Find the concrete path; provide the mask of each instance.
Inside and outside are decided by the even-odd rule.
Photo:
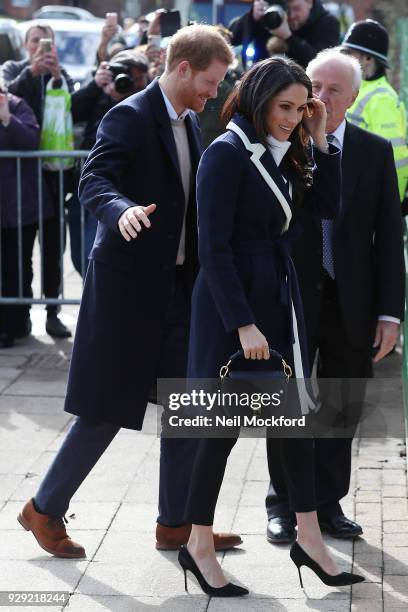
[[[33,310],[34,336],[11,349],[0,351],[0,591],[22,590],[70,591],[69,610],[91,612],[102,610],[122,612],[245,612],[304,612],[309,609],[330,612],[377,612],[408,609],[408,521],[405,459],[400,456],[405,438],[401,395],[400,358],[397,354],[387,358],[377,373],[383,377],[383,418],[388,437],[356,439],[354,446],[353,480],[350,492],[343,505],[345,512],[364,526],[364,536],[354,542],[326,539],[342,570],[353,570],[365,574],[367,581],[352,588],[330,589],[322,585],[309,570],[303,569],[305,592],[299,586],[297,572],[288,555],[289,546],[274,547],[265,540],[266,521],[263,503],[268,479],[264,439],[241,439],[232,452],[222,490],[215,523],[217,530],[231,530],[241,534],[245,543],[238,549],[219,556],[223,566],[231,577],[250,588],[250,596],[241,600],[210,599],[202,594],[194,581],[189,581],[190,594],[185,594],[183,577],[174,552],[157,552],[154,547],[154,533],[158,487],[159,442],[156,433],[156,408],[149,407],[143,432],[121,431],[72,501],[68,518],[68,532],[86,547],[87,560],[75,561],[52,558],[39,548],[31,534],[24,531],[15,518],[25,501],[32,496],[71,423],[71,417],[62,411],[68,364],[72,341],[55,341],[44,334],[44,310],[37,306]],[[74,328],[77,309],[65,307],[65,321]],[[71,285],[79,287],[77,276],[70,272]],[[55,605],[46,609],[61,610],[64,605]],[[28,611],[39,607],[23,607]]]

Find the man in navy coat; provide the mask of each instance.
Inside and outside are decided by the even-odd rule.
[[[62,519],[73,495],[113,439],[120,428],[141,429],[150,392],[157,378],[183,378],[186,371],[191,289],[197,269],[196,238],[195,173],[201,152],[198,120],[190,110],[201,112],[208,98],[214,98],[233,56],[230,48],[220,35],[209,26],[190,26],[179,30],[170,43],[165,74],[142,92],[129,97],[109,111],[101,122],[96,142],[84,167],[79,190],[81,202],[98,218],[98,229],[90,259],[78,321],[64,409],[77,418],[33,499],[27,503],[18,518],[22,525],[33,532],[40,545],[51,554],[63,557],[84,557],[85,549],[68,538]],[[161,439],[159,514],[156,535],[158,549],[175,549],[187,540],[192,526],[183,524],[184,506],[197,440],[179,439]],[[240,537],[218,533],[215,537],[216,549],[228,548],[241,542]]]
[[[398,339],[399,325],[404,315],[405,291],[404,286],[405,276],[403,246],[403,229],[396,174],[391,144],[384,139],[347,123],[345,113],[357,97],[361,75],[360,66],[334,49],[322,52],[308,65],[307,72],[313,82],[313,92],[326,104],[328,139],[342,150],[342,195],[339,215],[333,223],[323,225],[318,220],[298,212],[304,233],[294,248],[294,259],[303,302],[311,363],[318,352],[317,369],[324,404],[319,413],[323,419],[328,409],[326,379],[333,381],[341,399],[337,405],[329,395],[329,399],[352,433],[363,403],[367,378],[372,377],[372,356],[376,352],[374,361],[378,362],[392,349]],[[337,428],[331,436],[315,438],[315,473],[319,523],[322,530],[337,538],[353,538],[362,534],[362,527],[344,515],[340,501],[347,493],[350,485],[352,436],[344,437],[346,430]],[[268,461],[271,480],[266,502],[268,517],[267,538],[272,544],[293,541],[296,536],[293,515],[289,512],[287,492],[281,465],[272,441],[268,441]]]

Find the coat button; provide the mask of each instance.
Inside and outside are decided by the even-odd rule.
[[[170,264],[167,263],[163,265],[162,268],[163,271],[169,271],[171,267]]]
[[[170,240],[174,240],[175,237],[174,234],[168,234],[167,238]]]
[[[172,206],[175,208],[179,207],[178,206],[178,202],[176,201],[172,201]]]
[[[322,282],[318,282],[317,285],[317,289],[320,291],[322,291],[323,287],[323,283]]]

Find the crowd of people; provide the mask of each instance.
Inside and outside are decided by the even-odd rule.
[[[323,413],[333,402],[330,380],[335,380],[337,419],[347,422],[360,410],[374,365],[396,346],[405,305],[403,238],[403,210],[408,174],[405,108],[386,78],[388,34],[382,25],[369,19],[352,25],[340,46],[338,25],[317,0],[289,0],[265,26],[266,4],[255,0],[248,14],[226,29],[194,24],[179,29],[163,47],[158,45],[161,11],[156,14],[142,47],[110,50],[108,39],[114,41],[114,24],[107,22],[98,52],[98,66],[92,81],[74,93],[52,45],[45,51],[40,40],[54,35],[36,24],[26,33],[27,61],[3,65],[3,86],[9,89],[0,99],[0,143],[9,150],[35,149],[40,145],[48,94],[63,89],[64,110],[75,121],[86,122],[81,148],[91,150],[81,173],[68,165],[62,172],[73,246],[80,244],[78,220],[81,206],[85,207],[89,260],[72,355],[64,410],[77,416],[35,496],[27,502],[17,519],[49,554],[69,558],[85,557],[85,548],[68,537],[63,519],[72,498],[121,427],[140,430],[157,379],[214,379],[230,357],[240,351],[245,370],[254,376],[274,371],[271,349],[283,355],[296,380],[309,380],[314,362],[318,372],[319,400],[307,384],[289,395],[291,413]],[[340,539],[360,537],[363,527],[344,515],[340,501],[349,491],[352,436],[266,439],[270,482],[266,498],[267,540],[273,544],[292,543],[290,555],[297,568],[308,566],[328,586],[345,586],[364,580],[360,575],[340,572],[322,537],[322,531]],[[156,547],[162,550],[178,550],[181,568],[194,574],[205,594],[223,597],[244,596],[249,590],[227,581],[214,552],[240,545],[240,535],[213,533],[214,513],[228,457],[240,434],[227,437],[162,437]],[[59,172],[43,168],[44,260],[44,295],[58,296],[60,280],[57,254],[63,246],[57,237]],[[37,198],[32,162],[26,159],[23,179],[25,291],[30,292],[32,247],[37,228],[33,211]],[[9,254],[16,244],[16,200],[11,197],[2,211],[2,232],[9,236]],[[56,335],[66,334],[55,307],[48,306],[47,331]],[[30,315],[24,321],[5,315],[9,343]],[[251,67],[245,50],[254,40],[256,50]],[[231,44],[242,44],[244,61],[238,61]],[[200,123],[204,126],[205,153],[201,145]],[[7,172],[10,183],[16,178],[11,164]]]

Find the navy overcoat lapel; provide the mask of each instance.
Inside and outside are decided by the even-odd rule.
[[[152,83],[146,89],[153,112],[156,121],[158,125],[158,134],[171,161],[177,173],[181,183],[181,176],[178,159],[175,141],[169,117],[162,93],[157,79]]]
[[[354,130],[353,126],[347,123],[344,138],[342,153],[342,194],[340,211],[335,224],[340,225],[347,211],[354,193],[358,180],[364,166],[360,162],[364,157],[360,149],[360,140],[358,131]]]
[[[196,116],[189,113],[185,119],[190,151],[193,174],[195,177],[202,152],[202,146],[200,130]]]
[[[287,231],[292,215],[293,202],[289,192],[288,184],[284,180],[271,154],[264,145],[259,142],[255,130],[250,122],[240,115],[235,115],[226,128],[235,132],[239,136],[248,152],[251,160],[278,200],[282,208],[286,218],[284,227],[284,231]]]
[[[180,181],[180,185],[182,188],[182,181],[174,136],[165,102],[158,83],[158,78],[145,89],[148,94],[154,116],[158,125],[158,134],[171,161],[176,171]],[[185,120],[190,150],[193,173],[195,174],[197,169],[202,150],[200,133],[196,118],[188,115]]]

